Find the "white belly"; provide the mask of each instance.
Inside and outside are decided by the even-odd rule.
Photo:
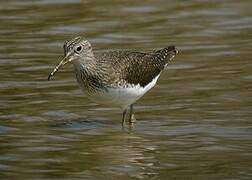
[[[140,98],[156,84],[157,80],[159,77],[159,75],[153,79],[149,84],[144,87],[141,87],[139,84],[131,87],[126,88],[120,87],[122,88],[108,88],[108,91],[102,91],[91,94],[87,94],[88,98],[93,101],[99,104],[103,104],[120,107],[123,109],[127,108],[128,106],[132,104]],[[83,89],[84,91],[86,90],[84,89]]]

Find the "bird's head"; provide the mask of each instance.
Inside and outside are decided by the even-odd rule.
[[[53,70],[49,75],[48,78],[49,81],[50,79],[61,67],[69,62],[82,61],[86,61],[93,58],[92,46],[91,45],[87,40],[82,37],[76,37],[69,41],[67,41],[65,42],[63,47],[64,49],[64,57],[60,62]]]

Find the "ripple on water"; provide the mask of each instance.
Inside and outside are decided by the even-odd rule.
[[[74,0],[52,1],[47,0],[35,1],[1,1],[0,12],[0,131],[0,178],[5,179],[73,178],[94,179],[206,179],[251,179],[251,92],[251,32],[251,0],[235,1],[205,1],[201,3],[197,1],[129,1],[79,1]],[[83,35],[91,42],[95,50],[102,51],[109,49],[132,49],[149,50],[174,44],[180,52],[163,73],[156,86],[137,103],[135,107],[137,122],[133,127],[129,126],[121,127],[121,111],[115,108],[100,106],[87,100],[78,88],[71,65],[62,68],[53,81],[46,81],[48,74],[63,54],[62,46],[64,41],[78,35]]]

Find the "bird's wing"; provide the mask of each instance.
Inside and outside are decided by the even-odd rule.
[[[119,82],[117,81],[122,80],[127,83],[136,85],[139,84],[143,87],[150,83],[153,79],[159,75],[164,68],[167,63],[176,55],[177,51],[174,46],[169,46],[169,47],[148,53],[137,52],[127,51],[113,51],[101,54],[99,58],[101,66],[110,66],[106,69],[110,69],[112,70],[109,72],[110,80],[111,81]]]

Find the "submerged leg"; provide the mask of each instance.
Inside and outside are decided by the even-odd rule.
[[[136,121],[133,110],[133,104],[131,104],[130,107],[129,120],[130,125],[131,124],[135,122],[136,122]]]
[[[126,108],[123,112],[122,117],[122,127],[124,124],[126,115],[127,111],[127,110]]]

